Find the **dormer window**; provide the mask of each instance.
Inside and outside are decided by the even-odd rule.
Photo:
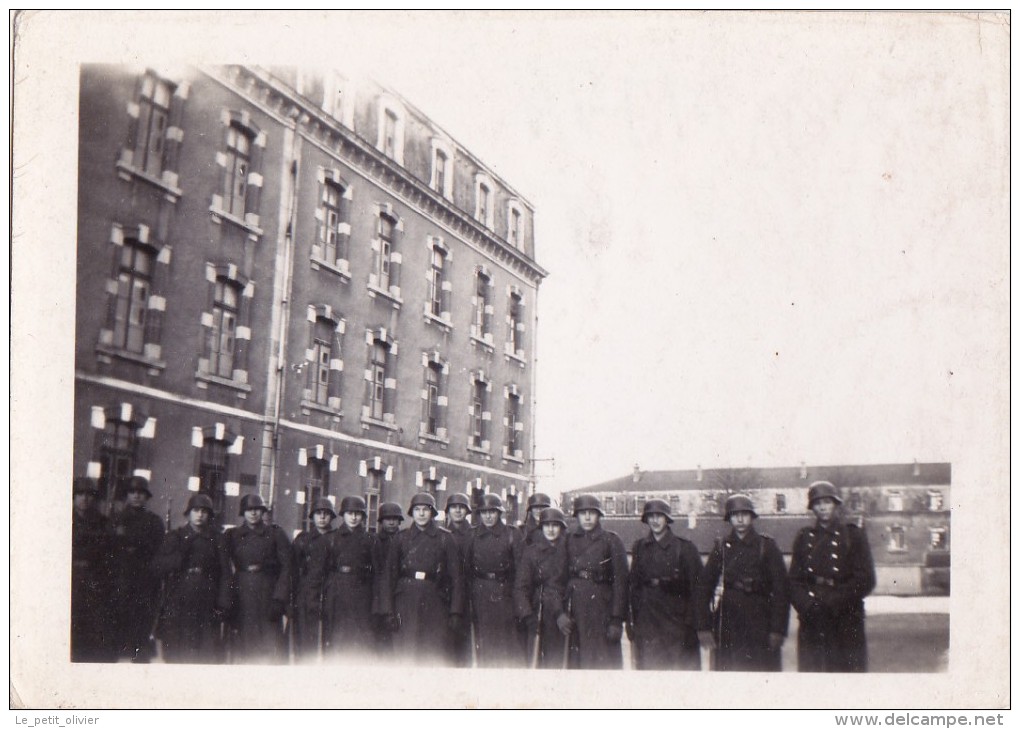
[[[476,197],[476,203],[475,216],[476,220],[492,230],[493,226],[493,194],[495,186],[492,180],[485,174],[479,173],[476,177],[475,191]]]
[[[404,139],[404,123],[405,115],[402,108],[396,100],[385,95],[379,103],[378,139],[376,147],[379,151],[399,164],[403,165]]]

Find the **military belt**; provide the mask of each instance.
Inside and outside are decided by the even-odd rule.
[[[244,568],[245,571],[252,573],[256,573],[262,570],[262,564],[251,564]]]
[[[436,581],[438,578],[438,574],[433,574],[422,571],[402,570],[400,574],[401,578],[411,579],[419,581]]]
[[[836,582],[833,578],[822,577],[820,576],[814,576],[814,584],[819,585],[835,586]]]
[[[582,580],[585,580],[593,582],[597,584],[607,584],[612,581],[607,578],[606,574],[600,571],[596,571],[583,569],[572,569],[571,572],[572,576]]]
[[[474,572],[474,576],[479,579],[503,582],[507,581],[510,575],[509,571],[505,570],[493,572],[487,572],[479,570],[475,567]]]
[[[205,569],[200,566],[188,567],[185,573],[193,575],[201,575],[205,574]]]
[[[660,588],[664,590],[670,590],[676,588],[678,585],[677,581],[669,578],[650,578],[645,581],[645,586]]]
[[[736,590],[742,591],[748,594],[759,593],[763,593],[761,581],[753,578],[746,578],[744,579],[738,579],[725,583],[727,587],[730,587]]]

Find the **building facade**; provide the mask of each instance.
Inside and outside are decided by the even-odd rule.
[[[842,517],[866,530],[876,566],[878,594],[949,594],[951,465],[946,463],[904,464],[828,466],[783,468],[701,469],[669,471],[641,471],[637,466],[631,475],[562,494],[566,506],[579,494],[595,494],[602,500],[606,527],[619,533],[628,547],[646,531],[639,518],[645,502],[654,497],[668,502],[675,517],[674,532],[693,541],[703,555],[711,551],[714,541],[730,530],[723,518],[726,497],[736,493],[750,494],[759,517],[756,529],[771,536],[789,560],[796,533],[815,519],[807,507],[807,490],[812,481],[832,481],[843,497]]]
[[[536,262],[532,204],[410,103],[375,82],[340,74],[241,66],[165,70],[92,65],[81,72],[80,110],[74,470],[99,479],[107,508],[115,508],[121,479],[137,473],[151,480],[153,507],[177,521],[191,491],[210,494],[227,524],[235,522],[241,496],[258,492],[273,506],[273,520],[293,532],[307,525],[307,505],[319,497],[364,496],[372,527],[381,501],[407,502],[418,490],[433,492],[441,507],[451,492],[503,494],[513,521],[533,485],[536,308],[538,288],[546,273]]]

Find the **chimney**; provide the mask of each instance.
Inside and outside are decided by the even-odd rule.
[[[696,475],[696,480],[697,482],[701,482],[703,478],[702,469],[700,464],[698,464],[696,468],[697,468]]]
[[[634,466],[632,478],[633,482],[636,483],[640,481],[641,476],[639,464],[635,464]]]
[[[807,471],[806,462],[802,461],[800,465],[801,466],[800,471],[800,479],[807,479]]]
[[[920,465],[916,459],[914,459],[913,468],[913,476],[918,478],[921,474],[920,469]]]

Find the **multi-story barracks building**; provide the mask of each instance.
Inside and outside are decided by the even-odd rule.
[[[951,465],[947,463],[914,463],[902,464],[705,469],[665,471],[642,471],[636,466],[632,474],[563,494],[562,501],[569,508],[573,498],[583,493],[596,495],[602,500],[606,528],[618,532],[628,548],[648,531],[639,519],[647,499],[659,498],[670,504],[675,520],[673,532],[694,542],[703,556],[711,551],[715,540],[729,532],[730,527],[723,519],[726,497],[736,493],[750,494],[759,517],[755,529],[772,537],[788,561],[797,531],[815,521],[807,505],[808,487],[813,481],[830,480],[841,492],[843,518],[865,529],[876,567],[878,594],[950,594],[950,507]]]
[[[91,65],[81,72],[76,314],[74,474],[98,478],[106,507],[113,509],[125,476],[148,476],[154,496],[149,506],[178,522],[191,492],[208,493],[226,524],[237,523],[240,497],[259,492],[273,507],[273,519],[290,531],[305,527],[308,505],[319,496],[362,495],[369,505],[371,528],[381,501],[407,502],[418,490],[435,493],[441,509],[449,493],[466,492],[477,500],[487,491],[505,496],[511,524],[533,486],[536,309],[538,286],[547,273],[536,263],[532,204],[437,125],[397,94],[373,82],[344,75],[238,66],[174,70]]]

